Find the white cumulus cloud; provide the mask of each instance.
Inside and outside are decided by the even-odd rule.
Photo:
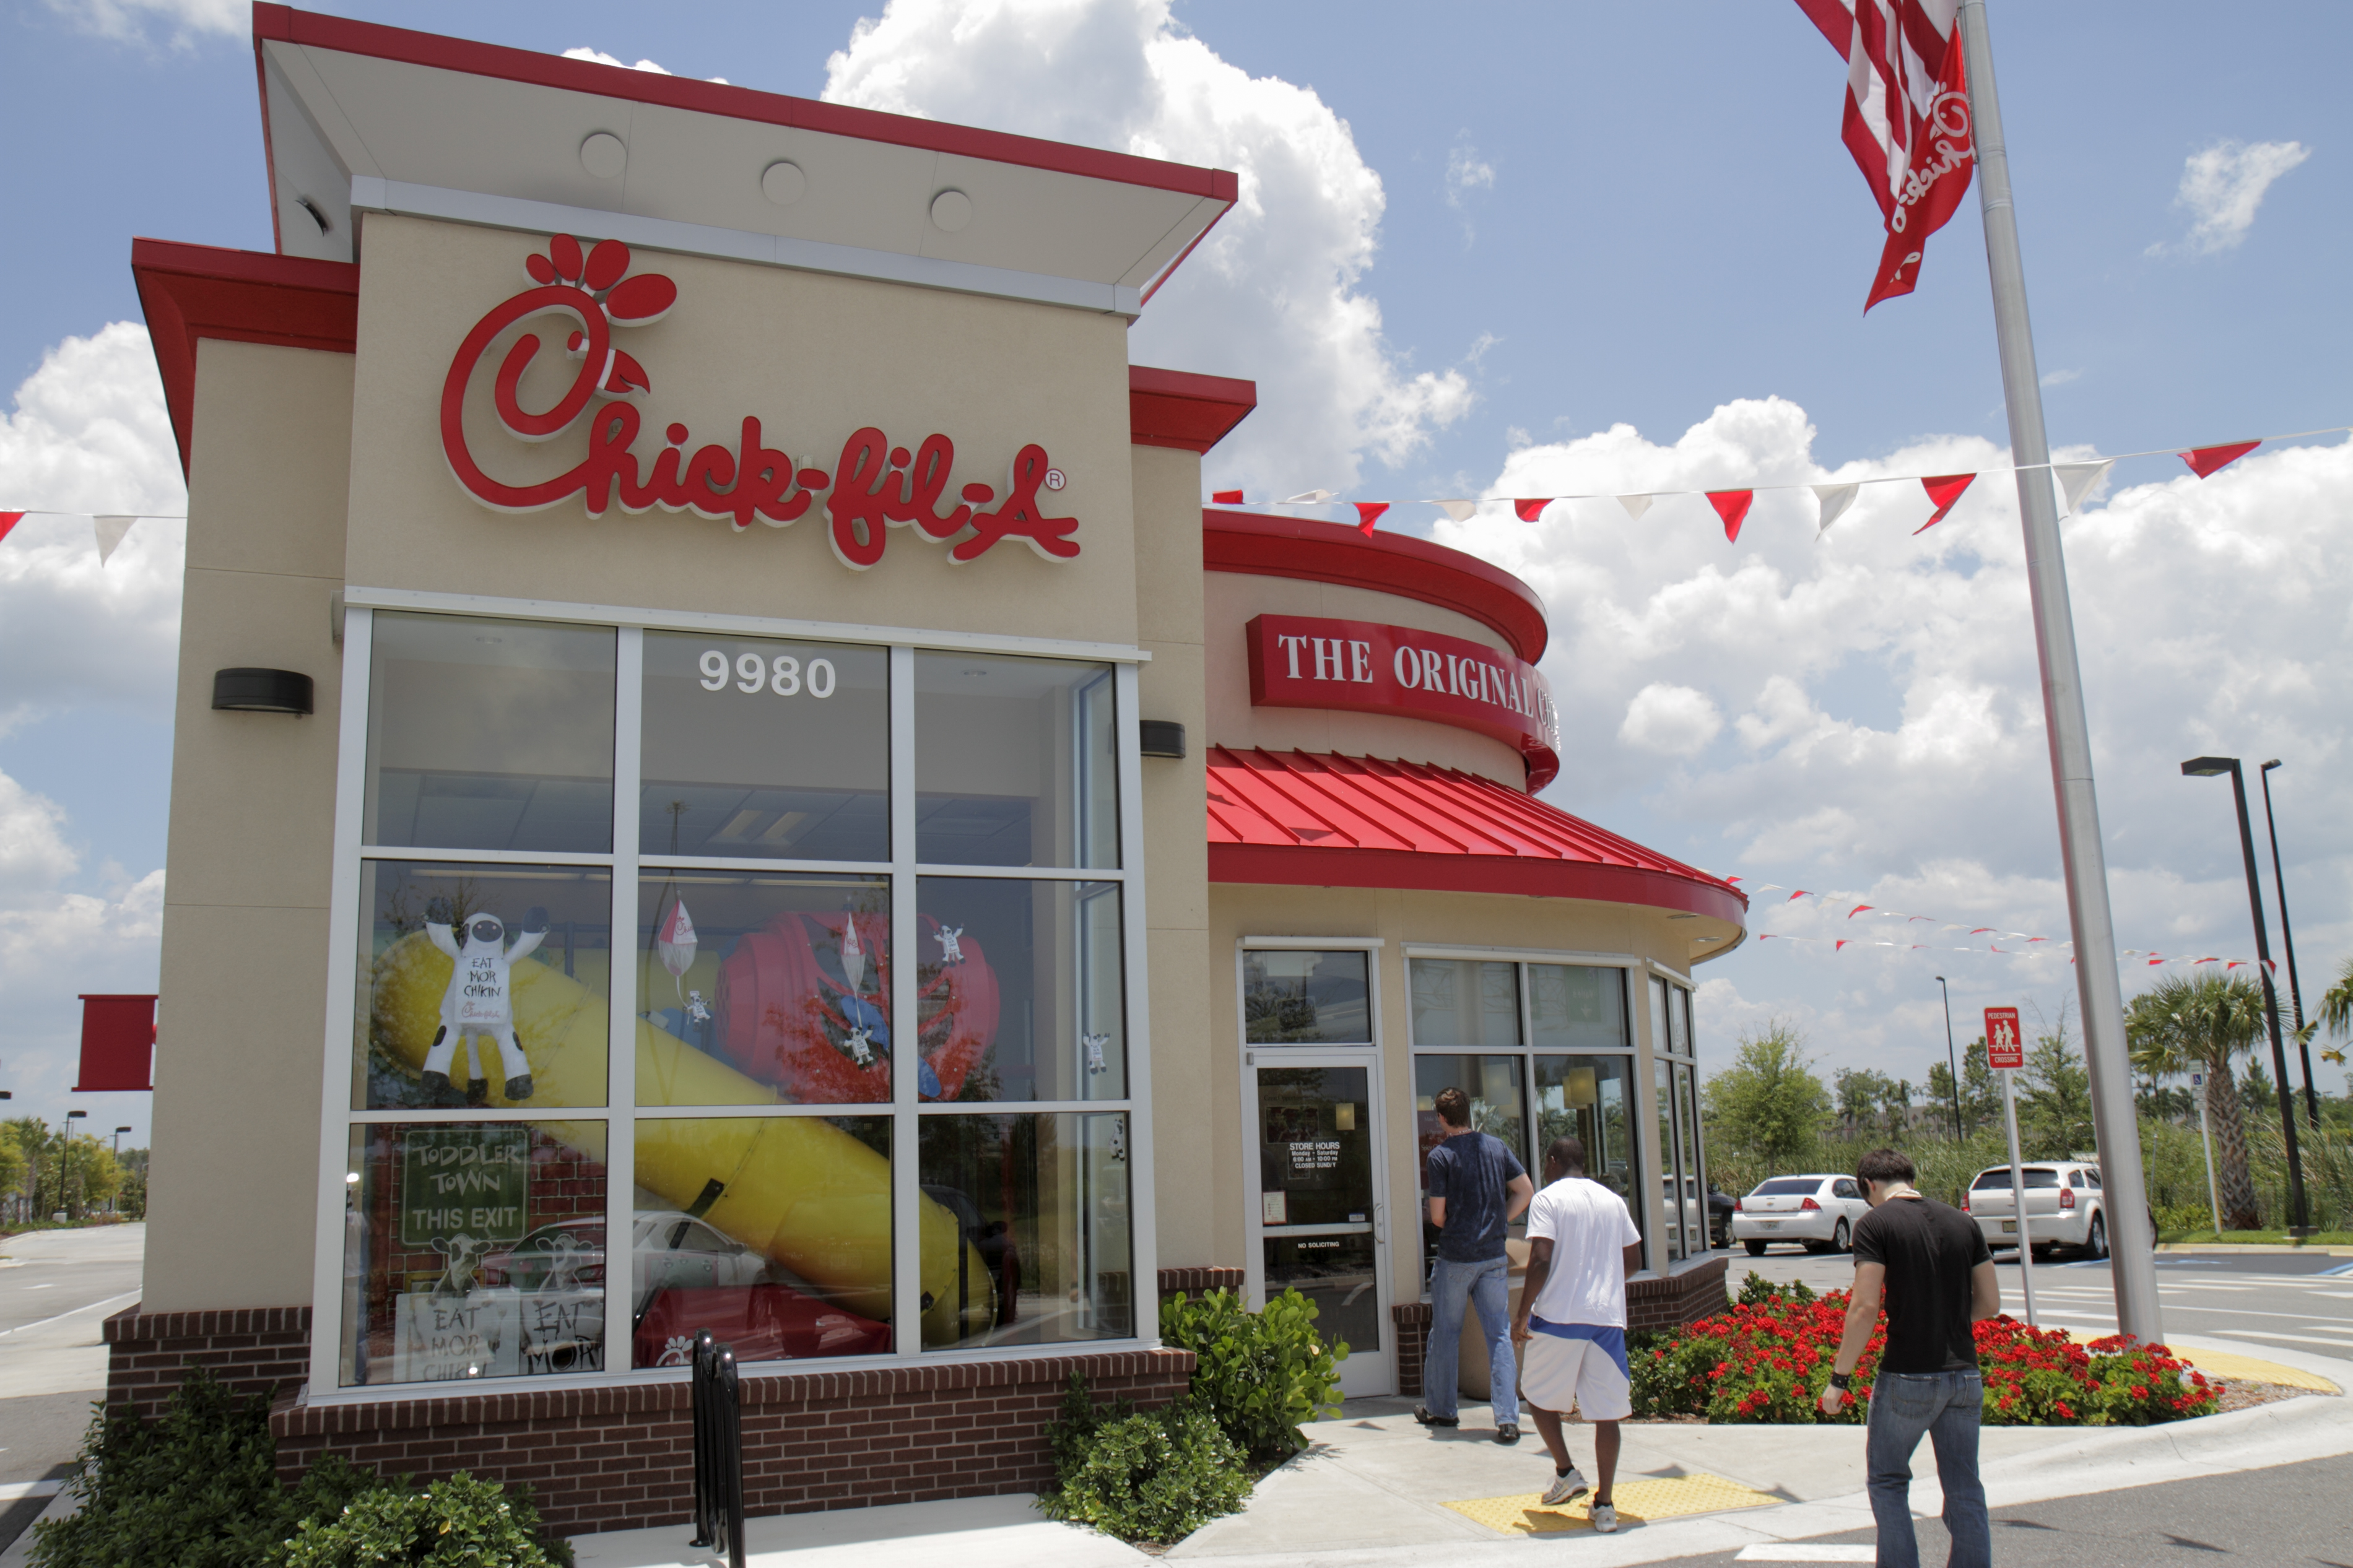
[[[1723,720],[1712,699],[1692,687],[1653,681],[1634,694],[1617,733],[1621,741],[1644,750],[1678,757],[1691,757],[1704,749],[1723,729]]]
[[[2192,216],[2192,227],[2179,247],[2198,254],[2211,254],[2237,247],[2245,239],[2270,184],[2308,159],[2311,150],[2296,142],[2267,142],[2247,144],[2226,139],[2188,156],[2175,202]],[[2150,247],[2153,254],[2168,247],[2161,245]]]
[[[201,36],[247,37],[250,31],[250,0],[46,0],[50,10],[96,36],[124,41],[150,42],[148,28],[154,24],[168,31],[168,40],[174,47],[188,47]]]
[[[828,100],[1235,171],[1240,199],[1145,310],[1130,344],[1134,361],[1258,381],[1261,406],[1211,457],[1212,482],[1290,493],[1318,486],[1345,490],[1357,482],[1366,457],[1396,466],[1471,407],[1473,389],[1461,367],[1419,371],[1384,340],[1379,304],[1364,288],[1387,202],[1381,181],[1362,158],[1348,126],[1312,90],[1272,77],[1253,78],[1172,22],[1168,0],[891,0],[879,18],[864,19],[828,64]]]
[[[650,58],[640,58],[632,65],[612,55],[586,46],[581,46],[563,50],[563,58],[571,58],[667,76],[675,74]],[[703,79],[725,85],[728,79],[721,76]]]

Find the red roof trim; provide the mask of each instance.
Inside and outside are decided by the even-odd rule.
[[[792,97],[686,78],[673,77],[298,10],[285,5],[257,3],[252,8],[255,47],[272,40],[480,76],[1051,171],[1234,203],[1240,192],[1236,174]]]
[[[1255,382],[1132,365],[1129,372],[1132,444],[1176,448],[1206,454],[1257,406]]]
[[[1466,553],[1407,535],[1363,532],[1329,522],[1214,509],[1204,509],[1204,563],[1208,571],[1292,578],[1358,587],[1420,601],[1469,616],[1489,627],[1527,663],[1538,663],[1549,639],[1544,605],[1533,589],[1514,575]]]
[[[1676,910],[1746,926],[1746,898],[1727,883],[1501,784],[1455,770],[1371,759],[1210,747],[1208,755],[1208,853],[1211,881],[1426,889],[1595,900]]]
[[[142,238],[133,240],[132,265],[185,475],[190,459],[197,342],[209,338],[342,353],[355,352],[358,265]]]

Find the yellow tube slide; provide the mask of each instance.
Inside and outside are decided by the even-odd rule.
[[[635,1182],[681,1210],[693,1208],[714,1180],[723,1188],[702,1215],[715,1227],[765,1255],[846,1310],[887,1322],[892,1316],[890,1162],[860,1141],[821,1119],[804,1116],[645,1120],[640,1113]],[[499,1071],[490,1071],[491,1104],[530,1116],[606,1104],[608,1009],[603,997],[547,964],[525,960],[511,970],[513,1018],[535,1087],[530,1101],[509,1101]],[[986,1331],[996,1320],[992,1272],[949,1210],[925,1195],[919,1199],[924,1344],[947,1345]],[[375,1045],[412,1074],[422,1073],[454,964],[419,931],[396,940],[374,966],[371,1024]],[[641,1019],[636,1028],[637,1081],[661,1084],[674,1105],[736,1105],[777,1103],[776,1092]],[[563,1141],[576,1124],[549,1121],[545,1131]]]

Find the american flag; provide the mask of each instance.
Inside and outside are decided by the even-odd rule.
[[[1848,62],[1848,85],[1841,134],[1881,207],[1888,238],[1864,309],[1914,289],[1926,238],[1949,218],[1967,192],[1976,162],[1957,19],[1959,0],[1796,0],[1799,6]]]

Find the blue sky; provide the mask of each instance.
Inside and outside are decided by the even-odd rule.
[[[1211,469],[1259,497],[1324,485],[1364,498],[1708,487],[1998,465],[2007,446],[1975,198],[1931,244],[1919,292],[1861,314],[1880,238],[1877,213],[1837,135],[1843,66],[1792,4],[1411,6],[1083,0],[791,5],[412,4],[318,8],[548,52],[580,47],[780,92],[821,95],[1257,171],[1271,207],[1256,229],[1229,218],[1134,331],[1138,361],[1258,378],[1265,404]],[[1390,518],[1519,570],[1548,595],[1570,754],[1553,802],[1711,868],[2003,929],[2066,935],[2009,480],[1986,479],[1935,535],[1909,538],[1925,508],[1888,488],[1816,545],[1810,502],[1767,496],[1736,550],[1696,502],[1663,503],[1640,526],[1601,503],[1442,529],[1426,506]],[[2261,26],[2221,26],[2211,5],[2003,3],[1992,19],[2053,443],[2112,454],[2353,420],[2341,392],[2348,100],[2337,80],[2353,22],[2333,5],[2268,5]],[[2227,800],[2172,766],[2201,750],[2285,756],[2278,794],[2307,995],[2353,947],[2353,790],[2343,787],[2348,455],[2337,437],[2300,453],[2263,453],[2200,487],[2171,458],[2125,465],[2069,539],[2123,945],[2240,955],[2250,944]],[[76,410],[137,398],[135,352],[56,352],[139,315],[126,260],[132,235],[267,249],[269,239],[249,37],[233,0],[8,0],[0,6],[0,83],[20,136],[0,189],[17,242],[0,255],[0,383],[38,384],[0,438],[0,506],[174,510],[150,416],[129,408],[119,441]],[[142,989],[154,966],[140,880],[163,864],[176,554],[144,523],[102,576],[68,558],[87,525],[28,523],[5,546],[48,564],[1,581],[0,801],[0,920],[16,919],[16,962],[0,962],[0,1085],[51,1116],[70,1077],[71,989]],[[2056,1014],[2065,964],[1890,950],[1856,956],[1757,943],[1702,971],[1706,1049],[1775,1015],[1799,1021],[1827,1065],[1873,1065],[1916,1080],[1943,1051],[1934,969],[1954,979],[1956,1009],[2030,1000]],[[2276,175],[2244,225],[2224,213],[2201,246],[2179,195],[2191,160],[2271,143]],[[1824,918],[1759,907],[1757,929],[1829,933]],[[44,937],[79,920],[69,989]],[[1205,110],[1216,132],[1198,133],[1163,101]],[[145,1122],[132,1098],[91,1117]]]

